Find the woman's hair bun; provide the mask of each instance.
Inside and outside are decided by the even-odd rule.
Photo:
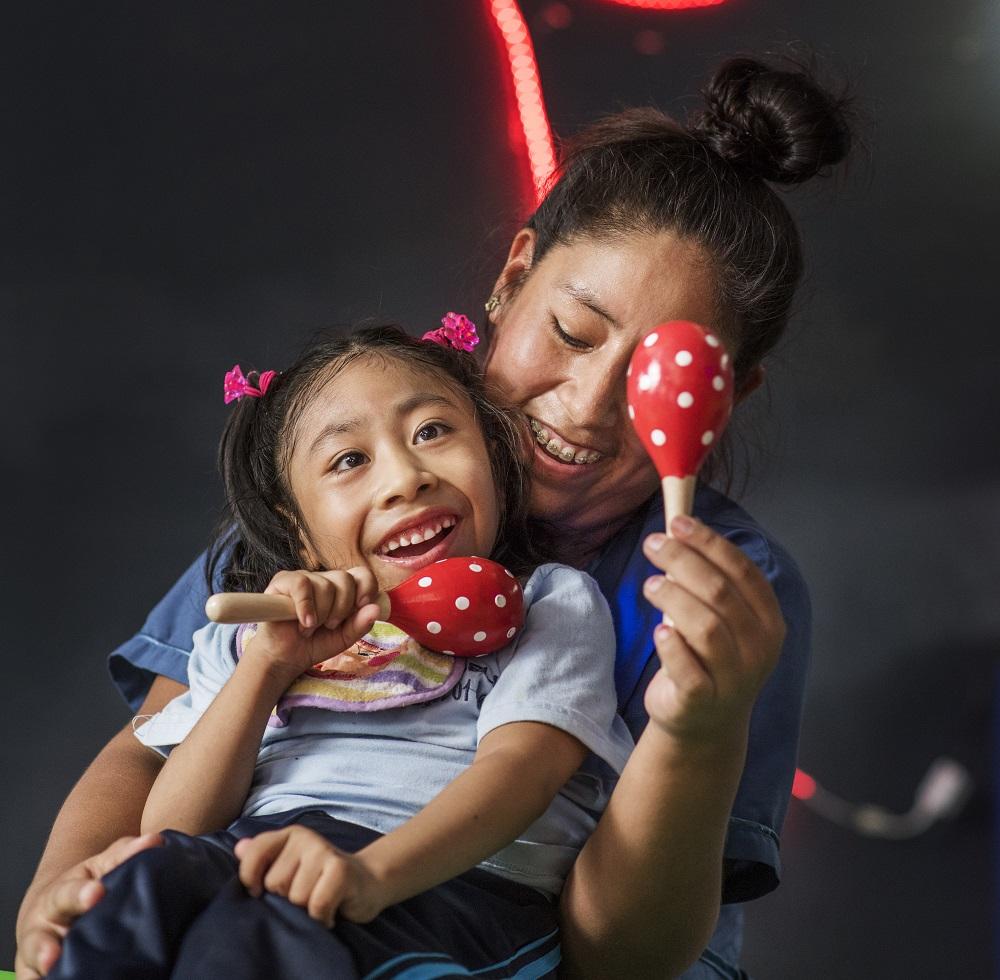
[[[848,100],[826,91],[805,68],[778,69],[749,58],[729,60],[719,68],[704,91],[705,109],[692,121],[691,130],[734,166],[765,180],[784,183],[798,183],[815,175],[822,169],[843,159],[850,149],[851,135],[846,112]]]

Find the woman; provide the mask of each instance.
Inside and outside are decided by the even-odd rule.
[[[739,919],[738,902],[762,895],[778,883],[778,834],[791,788],[808,643],[809,609],[805,588],[793,563],[741,509],[705,485],[697,493],[694,522],[675,522],[673,540],[663,537],[657,477],[625,415],[624,376],[631,351],[651,325],[684,318],[713,326],[733,353],[738,397],[745,398],[762,382],[762,360],[781,337],[802,266],[798,238],[789,213],[767,182],[800,183],[845,156],[850,141],[840,105],[803,73],[772,70],[751,60],[723,65],[706,90],[706,108],[686,129],[653,110],[632,110],[592,126],[571,146],[549,195],[514,240],[489,302],[488,377],[527,417],[536,438],[532,510],[556,526],[560,560],[591,570],[612,606],[618,643],[616,682],[620,709],[638,742],[599,827],[580,853],[561,900],[562,976],[664,977],[680,974],[703,954],[688,976],[738,975]],[[42,975],[57,956],[63,925],[101,898],[100,874],[156,839],[114,840],[137,831],[142,807],[159,765],[126,728],[102,751],[65,803],[19,917],[19,977]],[[151,714],[183,690],[191,633],[200,624],[203,570],[199,559],[154,610],[142,632],[112,655],[112,674],[138,713]],[[665,612],[674,626],[657,625]]]

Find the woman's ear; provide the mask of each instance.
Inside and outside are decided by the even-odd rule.
[[[513,238],[506,261],[493,287],[492,295],[501,299],[487,314],[492,325],[497,325],[502,315],[503,302],[505,294],[509,295],[511,287],[521,281],[531,268],[534,256],[536,240],[536,232],[529,228],[522,228]]]

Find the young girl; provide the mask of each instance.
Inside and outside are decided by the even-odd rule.
[[[439,970],[516,975],[526,946],[552,970],[559,958],[554,897],[604,805],[633,745],[614,707],[614,635],[608,606],[588,575],[551,563],[533,569],[522,504],[526,483],[520,430],[508,414],[491,403],[469,355],[388,327],[314,344],[286,373],[227,377],[227,397],[240,399],[223,437],[220,455],[232,532],[221,534],[213,554],[227,563],[226,584],[293,598],[298,622],[261,624],[256,630],[211,624],[197,634],[189,668],[190,690],[135,730],[140,742],[169,756],[145,806],[143,831],[167,831],[167,847],[141,853],[107,877],[108,898],[71,929],[53,976],[64,976],[394,976],[424,962]],[[375,595],[446,556],[490,555],[524,576],[525,628],[509,647],[468,661],[429,652],[376,619]],[[448,337],[467,324],[446,317]]]

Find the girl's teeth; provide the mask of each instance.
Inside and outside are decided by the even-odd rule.
[[[571,462],[574,458],[575,454],[574,450],[568,447],[564,447],[559,453],[560,458],[567,462]]]
[[[426,528],[422,532],[419,528],[414,532],[401,535],[387,543],[383,548],[384,553],[394,551],[401,547],[428,541],[440,534],[443,529],[453,527],[456,522],[454,518],[444,518],[440,522]]]

